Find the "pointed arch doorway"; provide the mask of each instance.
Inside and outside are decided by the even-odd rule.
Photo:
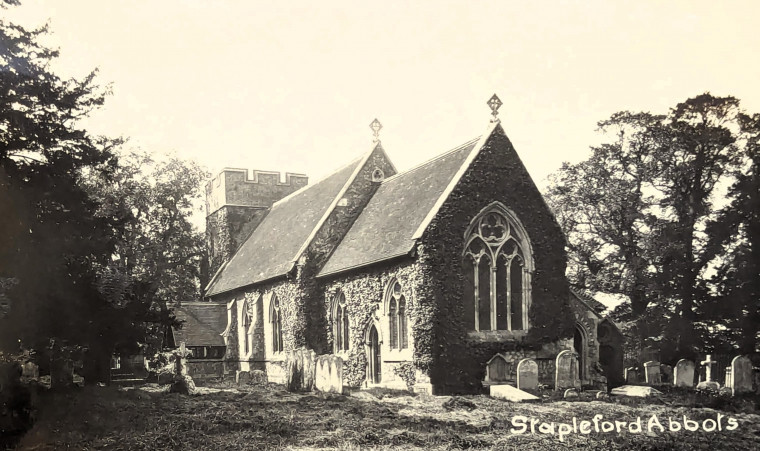
[[[367,380],[369,383],[376,384],[382,382],[381,359],[381,343],[377,327],[374,323],[371,323],[367,332],[366,346],[367,356]]]

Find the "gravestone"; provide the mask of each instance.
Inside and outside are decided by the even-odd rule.
[[[236,383],[239,385],[247,385],[251,383],[251,373],[247,371],[238,371],[236,375]]]
[[[705,360],[700,363],[705,368],[705,377],[704,381],[709,382],[714,381],[715,377],[714,370],[714,366],[718,364],[718,362],[711,359],[711,355],[708,354]]]
[[[651,387],[645,386],[638,386],[627,385],[615,388],[610,391],[610,395],[620,396],[643,397],[656,396],[661,394],[661,392]]]
[[[316,356],[315,363],[315,388],[320,391],[324,392],[341,394],[343,391],[343,360],[339,357],[331,355]]]
[[[579,396],[578,390],[574,388],[570,388],[564,391],[563,399],[576,398]]]
[[[30,381],[31,380],[39,380],[39,366],[33,362],[27,360],[22,366],[22,380]]]
[[[732,370],[731,366],[729,366],[725,368],[725,375],[724,388],[728,388],[728,389],[732,388]]]
[[[580,383],[578,371],[578,354],[573,351],[567,350],[563,350],[556,356],[555,373],[555,390],[560,390],[568,388],[580,388]]]
[[[656,361],[649,361],[644,363],[645,380],[648,385],[657,385],[661,384],[660,363]]]
[[[529,359],[522,359],[517,366],[517,388],[521,390],[531,389],[533,390],[538,388],[538,365],[535,360],[527,358]]]
[[[286,352],[285,365],[285,381],[287,390],[293,392],[298,390],[300,383],[300,375],[297,370],[297,360],[296,351],[290,350]]]
[[[529,393],[525,392],[510,385],[503,384],[501,385],[491,385],[489,388],[489,393],[491,397],[502,399],[513,402],[527,402],[540,400],[540,398]]]
[[[661,364],[660,368],[661,378],[661,383],[671,385],[674,383],[673,374],[673,367],[669,365]]]
[[[636,384],[640,382],[640,379],[638,370],[634,367],[630,367],[625,369],[624,379],[625,379],[626,384]]]
[[[731,387],[733,395],[750,392],[752,391],[753,375],[752,363],[750,359],[745,356],[737,356],[731,361],[732,383]]]
[[[330,378],[329,382],[333,393],[339,393],[339,394],[343,392],[343,359],[337,356],[333,356],[330,360]]]
[[[675,386],[692,388],[694,385],[694,379],[695,365],[692,361],[685,359],[680,359],[677,363],[674,369],[674,377],[673,382]]]
[[[506,358],[501,354],[496,354],[486,363],[486,377],[485,381],[491,383],[505,383],[509,378],[509,364]]]
[[[301,388],[306,391],[310,391],[314,389],[315,369],[315,352],[309,349],[307,350],[303,350],[301,354],[302,364],[302,381]]]

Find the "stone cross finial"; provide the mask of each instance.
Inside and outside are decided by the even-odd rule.
[[[699,362],[702,364],[701,365],[705,366],[705,381],[709,382],[713,380],[712,375],[712,368],[713,366],[718,364],[718,362],[711,359],[711,355],[709,354],[706,356],[706,360]]]
[[[493,118],[492,118],[491,122],[495,122],[499,121],[498,117],[498,111],[502,103],[498,96],[495,93],[489,100],[487,103],[491,109]]]
[[[370,125],[370,127],[373,131],[373,133],[374,137],[373,142],[379,142],[379,131],[382,129],[382,125],[377,118],[375,118]]]

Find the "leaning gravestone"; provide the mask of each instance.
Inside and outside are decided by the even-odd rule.
[[[522,359],[517,366],[517,388],[521,390],[531,389],[533,390],[538,388],[538,366],[535,360],[529,358],[527,359]]]
[[[737,356],[731,361],[732,383],[732,394],[735,395],[752,391],[753,374],[752,373],[752,363],[750,359],[744,356]]]
[[[677,363],[674,369],[674,385],[678,387],[685,387],[692,388],[694,384],[695,363],[686,359],[680,359]]]
[[[578,371],[578,354],[569,350],[562,350],[557,356],[555,366],[555,390],[560,390],[568,388],[580,388],[580,383]]]
[[[661,384],[660,363],[656,361],[649,361],[644,363],[645,378],[647,385],[657,385]]]

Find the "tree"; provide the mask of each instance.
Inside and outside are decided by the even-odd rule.
[[[656,219],[651,211],[657,202],[652,195],[652,180],[657,176],[658,166],[655,160],[659,148],[662,144],[664,117],[643,113],[636,114],[621,112],[599,123],[599,129],[616,137],[613,142],[594,147],[590,159],[574,165],[565,163],[559,171],[552,176],[552,185],[547,194],[547,199],[567,237],[569,262],[568,268],[571,284],[578,289],[621,295],[630,301],[630,309],[618,319],[632,322],[629,332],[638,347],[652,334],[651,322],[645,316],[648,306],[657,295],[651,270],[652,252],[648,239]]]
[[[205,253],[203,236],[191,223],[192,214],[200,203],[202,182],[207,176],[206,172],[195,163],[174,158],[157,162],[144,152],[121,152],[119,165],[112,173],[90,172],[85,178],[86,189],[99,204],[98,217],[115,218],[120,225],[115,247],[108,262],[98,268],[98,288],[117,312],[132,319],[127,323],[117,321],[109,327],[119,329],[104,351],[134,351],[135,343],[158,342],[166,328],[175,325],[171,307],[184,301],[200,300],[200,267]]]
[[[47,32],[46,28],[30,31],[0,19],[0,62],[4,68],[0,74],[0,207],[3,212],[0,224],[0,278],[12,281],[5,295],[11,304],[0,334],[5,347],[17,347],[20,340],[27,347],[44,350],[53,336],[63,342],[84,343],[97,341],[89,332],[89,326],[98,320],[91,314],[102,301],[95,286],[96,275],[93,269],[96,263],[105,264],[113,245],[111,233],[114,227],[110,219],[96,216],[97,204],[90,199],[80,184],[82,169],[89,168],[106,171],[116,163],[111,151],[118,141],[92,136],[79,127],[80,120],[102,105],[109,90],[96,86],[94,72],[80,80],[61,78],[49,71],[50,63],[59,53],[37,43],[39,36]]]
[[[630,301],[630,309],[621,309],[621,319],[632,319],[639,344],[649,337],[669,344],[679,356],[690,356],[695,352],[699,333],[706,333],[705,328],[697,329],[697,307],[709,297],[702,282],[714,256],[709,256],[706,226],[717,210],[714,204],[716,191],[739,162],[735,132],[739,110],[738,101],[732,97],[719,97],[703,94],[679,104],[666,115],[622,112],[599,124],[603,132],[612,133],[613,141],[595,148],[589,160],[573,165],[565,164],[554,176],[548,199],[568,237],[571,282],[580,287],[602,292],[622,295]]]
[[[704,255],[705,260],[717,260],[716,272],[707,282],[714,295],[698,309],[704,318],[709,318],[714,328],[728,331],[727,343],[736,344],[740,353],[754,353],[757,347],[760,328],[760,114],[748,115],[742,113],[739,117],[740,132],[739,137],[744,163],[734,170],[735,181],[731,187],[727,196],[730,201],[708,225],[707,232],[709,239]]]

